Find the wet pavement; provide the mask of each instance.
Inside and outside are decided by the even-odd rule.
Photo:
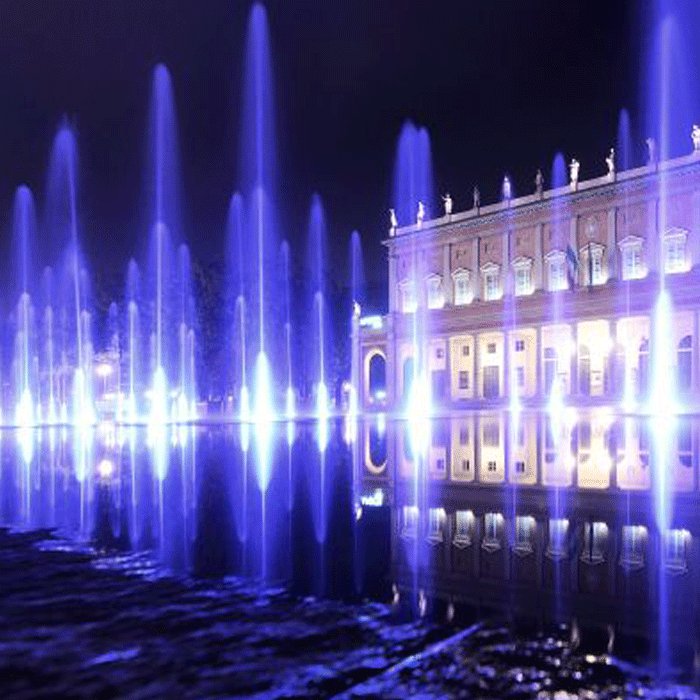
[[[166,575],[147,554],[106,555],[58,538],[47,531],[16,533],[0,529],[0,686],[3,698],[211,698],[234,697],[289,698],[361,697],[366,698],[579,698],[666,697],[700,698],[688,687],[655,684],[644,671],[606,656],[589,656],[571,646],[565,629],[556,635],[515,636],[494,622],[464,628],[400,617],[390,605],[354,604],[294,597],[281,588],[264,590],[241,580],[199,581]]]

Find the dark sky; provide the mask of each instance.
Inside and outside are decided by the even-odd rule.
[[[557,149],[582,161],[582,178],[604,172],[603,157],[614,142],[620,108],[628,107],[636,129],[643,53],[637,2],[582,0],[272,0],[267,3],[272,44],[281,166],[281,211],[293,247],[301,252],[310,194],[317,189],[325,201],[333,259],[344,261],[352,228],[361,230],[370,278],[384,275],[382,238],[386,230],[396,140],[404,119],[410,118],[430,129],[437,191],[451,190],[457,210],[468,207],[474,182],[481,184],[483,201],[494,200],[504,171],[511,172],[516,193],[530,190],[537,166],[548,172]],[[210,259],[222,253],[227,205],[236,180],[239,108],[246,24],[250,3],[237,0],[138,0],[2,0],[0,24],[0,207],[9,212],[15,185],[28,181],[42,204],[51,138],[63,112],[68,113],[79,131],[85,247],[93,265],[125,266],[142,236],[136,224],[143,183],[151,71],[156,62],[164,61],[172,73],[179,121],[185,220],[194,255]]]

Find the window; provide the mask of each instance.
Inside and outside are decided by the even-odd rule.
[[[498,447],[500,442],[500,432],[498,423],[489,422],[484,424],[483,429],[483,443],[485,447]]]
[[[642,240],[636,237],[629,236],[620,243],[622,259],[622,276],[623,280],[627,280],[638,279],[644,276],[642,257]]]
[[[630,570],[638,569],[644,567],[647,535],[647,531],[646,527],[638,525],[622,526],[622,554],[620,559],[620,563],[623,568]]]
[[[470,462],[468,459],[464,459],[463,461],[462,459],[462,469],[465,473],[470,471]]]
[[[549,558],[557,559],[566,557],[567,551],[567,538],[569,522],[567,519],[549,519],[549,539],[546,553]]]
[[[640,393],[644,393],[648,390],[649,386],[650,369],[649,364],[649,339],[643,338],[640,344],[638,355],[638,388]]]
[[[454,291],[454,305],[464,305],[471,302],[470,276],[468,271],[460,270],[453,273]]]
[[[490,399],[494,398],[498,398],[500,392],[499,369],[498,365],[484,366],[483,375],[483,392],[484,398]]]
[[[604,246],[597,244],[590,244],[581,251],[581,263],[583,267],[586,284],[594,286],[604,284],[606,280],[603,271],[603,254]]]
[[[523,461],[516,461],[515,464],[515,472],[518,474],[524,474],[525,472],[525,462]]]
[[[551,347],[544,348],[544,389],[547,394],[551,393],[556,377],[558,365],[557,360],[557,353],[555,349]]]
[[[515,278],[515,295],[526,295],[532,293],[531,266],[532,260],[524,258],[520,258],[513,263]]]
[[[692,468],[692,429],[691,422],[687,419],[680,419],[678,425],[678,458],[681,465],[688,468]]]
[[[484,535],[482,543],[482,548],[492,552],[498,550],[501,546],[500,542],[503,525],[503,516],[501,513],[491,512],[484,515]]]
[[[515,370],[516,372],[516,377],[517,387],[521,389],[525,387],[525,368],[522,366],[516,366]]]
[[[469,432],[467,426],[461,426],[459,435],[460,445],[464,446],[469,444]]]
[[[471,545],[475,519],[474,513],[470,510],[460,510],[455,512],[455,533],[453,539],[453,544],[460,548]]]
[[[691,535],[689,531],[685,529],[672,529],[667,531],[665,540],[664,565],[671,573],[685,573],[688,567],[687,562],[687,555],[691,539]]]
[[[549,255],[548,264],[549,291],[554,291],[563,290],[568,288],[568,282],[566,272],[566,262],[564,252],[557,251]]]
[[[444,472],[445,470],[445,461],[443,458],[439,458],[436,462],[436,470],[439,472]]]
[[[489,343],[487,346],[487,352],[490,354],[494,354],[496,351],[496,343]]]
[[[441,542],[443,539],[443,526],[446,516],[444,508],[430,508],[428,512],[428,540],[432,542]]]
[[[533,552],[532,537],[534,533],[536,524],[533,516],[516,516],[515,521],[515,536],[513,548],[516,553],[522,555],[528,554]]]
[[[465,370],[461,370],[459,373],[459,390],[469,390],[469,372]]]
[[[437,359],[443,359],[444,357],[444,350],[445,349],[437,347],[439,348],[436,348],[436,352],[435,355]]]
[[[687,335],[681,340],[678,346],[677,358],[678,364],[678,387],[679,391],[688,391],[692,385],[692,336]]]
[[[497,265],[490,263],[485,268],[483,271],[484,287],[484,300],[495,300],[500,298],[501,294],[499,276],[499,269]]]
[[[470,347],[467,345],[463,345],[462,348],[462,356],[467,357],[470,355]]]
[[[516,352],[520,352],[524,351],[525,347],[525,341],[521,339],[515,341],[515,350]]]
[[[404,506],[402,514],[402,527],[401,536],[405,538],[415,538],[417,534],[419,510],[417,506]]]
[[[665,273],[672,273],[682,272],[688,269],[686,253],[686,243],[687,233],[681,229],[673,229],[665,235],[664,245],[665,261]]]
[[[487,461],[487,471],[490,472],[496,472],[497,470],[497,465],[496,461]]]
[[[400,285],[401,310],[405,313],[411,313],[415,312],[417,305],[415,290],[413,282],[409,280],[405,280]]]
[[[427,279],[426,283],[427,287],[427,294],[428,308],[433,309],[443,308],[444,304],[444,297],[442,290],[441,278],[437,276],[434,276]]]
[[[584,544],[581,556],[581,560],[589,564],[598,564],[604,562],[607,545],[608,531],[608,525],[604,522],[586,522],[584,525]]]

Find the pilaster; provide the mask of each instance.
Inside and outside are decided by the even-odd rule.
[[[543,237],[544,225],[541,223],[536,225],[535,236],[535,255],[533,263],[533,284],[536,291],[544,288],[543,261]]]
[[[451,259],[451,244],[447,243],[443,248],[443,264],[442,283],[444,299],[446,305],[452,305],[453,301],[453,286],[450,267]]]
[[[578,261],[580,255],[578,247],[577,236],[577,229],[578,217],[574,215],[570,218],[569,233],[569,245]],[[575,287],[580,285],[582,272],[580,262],[579,260],[579,267],[574,284]]]
[[[608,279],[618,279],[619,273],[617,238],[617,213],[614,207],[608,210],[607,219],[607,247],[608,253],[607,257],[608,271]]]

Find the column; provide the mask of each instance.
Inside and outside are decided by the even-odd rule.
[[[692,229],[689,233],[688,240],[690,262],[691,268],[700,265],[700,191],[695,190],[692,196]]]
[[[512,388],[512,379],[510,375],[511,367],[511,344],[512,340],[511,333],[504,328],[503,331],[503,384],[500,393],[501,397],[508,398]]]
[[[480,379],[480,368],[479,366],[480,360],[479,335],[476,331],[473,335],[474,342],[473,345],[474,350],[473,355],[473,382],[474,390],[473,388],[474,399],[477,400],[483,396],[482,385]]]
[[[508,230],[503,234],[502,253],[502,260],[503,290],[504,296],[507,295],[513,294],[514,290],[513,289],[510,261],[510,254],[509,250],[510,246],[510,236]]]
[[[607,219],[607,233],[608,265],[608,279],[618,279],[619,273],[617,239],[617,213],[614,207],[608,210]]]
[[[577,322],[575,321],[570,325],[573,350],[571,358],[570,377],[570,396],[578,396],[578,343]]]
[[[398,310],[397,300],[396,297],[397,291],[396,268],[396,256],[393,250],[389,250],[389,269],[388,274],[389,296],[389,311],[390,313]]]
[[[480,239],[476,236],[472,242],[472,257],[473,269],[472,273],[473,277],[473,296],[474,300],[478,300],[482,298],[481,289],[480,252]]]
[[[649,201],[647,216],[647,224],[646,226],[647,234],[648,256],[647,254],[648,272],[651,274],[657,274],[659,270],[659,240],[661,236],[658,225],[658,200],[654,199]]]
[[[443,248],[443,280],[442,280],[444,300],[446,305],[451,305],[453,302],[453,286],[451,274],[451,244],[447,243]]]
[[[394,325],[394,315],[390,313],[386,316],[387,330],[387,346],[386,344],[387,360],[386,376],[387,382],[387,406],[393,406],[398,409],[399,396],[397,390],[399,384],[398,380],[399,372],[402,372],[402,367],[398,367],[397,356],[396,339]]]
[[[570,220],[569,233],[569,246],[575,255],[577,260],[579,259],[579,252],[577,242],[577,223],[578,221],[577,216],[573,215]],[[579,269],[576,280],[574,280],[574,285],[575,287],[580,285],[581,276],[580,265],[580,260],[579,262]]]
[[[535,227],[535,257],[533,263],[533,282],[535,290],[539,290],[544,288],[543,262],[543,237],[544,225],[541,223]]]
[[[543,382],[542,375],[542,364],[543,360],[542,353],[542,330],[541,326],[536,326],[535,355],[536,360],[535,363],[536,388],[535,392],[536,396],[543,396],[544,394],[542,382]]]

